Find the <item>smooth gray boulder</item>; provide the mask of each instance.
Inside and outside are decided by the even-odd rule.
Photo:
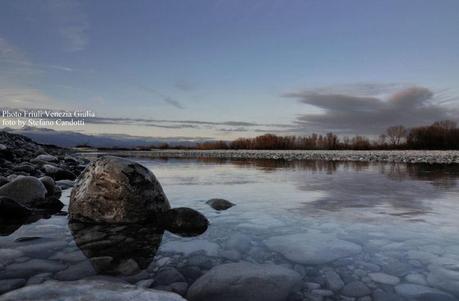
[[[62,282],[50,280],[38,285],[27,286],[10,292],[0,296],[0,301],[80,301],[84,300],[99,301],[123,301],[127,300],[144,301],[187,301],[180,296],[174,293],[155,290],[142,288],[119,282],[114,282],[98,280],[86,280]]]
[[[70,219],[79,220],[84,222],[109,223],[125,223],[156,222],[170,207],[169,202],[160,184],[152,172],[143,166],[131,160],[109,156],[99,158],[90,164],[78,178],[72,191],[70,198],[69,213]]]
[[[16,178],[11,182],[0,187],[0,196],[3,196],[13,200],[22,205],[31,208],[39,208],[41,204],[45,199],[47,191],[46,187],[43,184],[40,180],[34,177],[30,176],[21,176]]]
[[[220,211],[222,210],[226,210],[236,205],[233,203],[224,199],[213,198],[215,199],[211,199],[206,202],[209,206],[216,210]]]
[[[199,212],[193,209],[184,207],[180,207],[178,208],[174,208],[169,210],[165,213],[165,217],[162,224],[164,224],[167,230],[173,233],[178,234],[182,236],[193,236],[198,235],[203,233],[207,230],[209,222],[205,216]]]
[[[304,233],[278,236],[272,237],[263,242],[273,251],[278,252],[291,261],[302,264],[322,264],[330,262],[340,258],[355,255],[361,252],[361,247],[354,243],[336,238],[334,235],[313,232],[311,233]]]
[[[219,265],[213,268],[194,282],[189,289],[187,295],[187,299],[191,301],[212,301],[216,300],[223,301],[231,301],[235,300],[242,301],[282,301],[286,300],[288,296],[301,282],[301,276],[296,272],[278,265],[266,264],[255,264],[244,262]]]

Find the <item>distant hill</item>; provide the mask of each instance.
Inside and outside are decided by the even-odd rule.
[[[65,147],[74,147],[80,145],[85,145],[97,148],[132,148],[146,146],[158,146],[164,143],[167,143],[172,146],[178,145],[190,147],[196,146],[197,143],[205,142],[211,140],[202,138],[188,139],[186,137],[172,138],[165,138],[145,137],[125,135],[111,135],[109,134],[93,135],[84,134],[70,131],[57,131],[51,129],[26,127],[22,129],[3,128],[3,130],[12,133],[23,135],[41,144],[50,144]]]

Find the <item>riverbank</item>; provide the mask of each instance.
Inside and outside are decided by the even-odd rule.
[[[427,163],[432,164],[436,163],[443,164],[455,164],[459,163],[459,151],[420,151],[416,150],[386,151],[363,151],[341,150],[334,151],[328,150],[153,150],[149,151],[104,151],[102,153],[120,156],[138,156],[150,158],[203,158],[226,159],[259,159],[282,160],[314,160],[337,161],[381,162],[398,163]]]

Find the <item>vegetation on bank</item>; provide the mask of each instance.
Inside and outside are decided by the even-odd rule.
[[[267,134],[253,138],[240,138],[230,142],[220,141],[202,143],[197,145],[196,149],[206,150],[215,149],[236,149],[259,150],[365,150],[380,149],[384,150],[399,149],[429,149],[436,150],[459,149],[459,129],[454,121],[445,120],[436,122],[429,126],[416,127],[411,129],[407,129],[401,125],[388,128],[385,133],[380,135],[377,139],[371,140],[367,137],[358,135],[353,137],[339,137],[333,133],[328,133],[324,135],[316,134],[312,134],[308,136],[279,136],[271,134]],[[160,145],[160,149],[166,149],[171,148],[166,144]]]

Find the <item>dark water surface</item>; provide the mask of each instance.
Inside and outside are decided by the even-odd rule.
[[[152,160],[137,158],[139,162],[152,170],[162,185],[173,207],[190,207],[198,210],[207,216],[211,223],[206,233],[196,237],[182,237],[163,231],[139,226],[107,228],[100,226],[85,227],[76,223],[69,228],[66,216],[55,216],[22,226],[11,234],[0,236],[0,279],[23,279],[25,283],[38,283],[44,279],[74,280],[92,277],[117,277],[139,285],[163,288],[168,286],[170,281],[191,283],[206,271],[218,264],[243,260],[256,263],[273,263],[293,269],[302,275],[306,285],[299,294],[306,300],[313,300],[312,289],[319,286],[328,290],[327,277],[331,271],[337,273],[345,284],[358,281],[373,291],[380,291],[401,296],[407,300],[431,296],[431,300],[453,300],[459,296],[459,167],[455,165],[419,165],[363,163],[340,163],[320,161],[244,161],[176,159]],[[238,205],[228,210],[217,212],[204,203],[211,198],[224,198]],[[70,189],[63,192],[62,201],[67,205]],[[339,300],[336,290],[329,300]]]

